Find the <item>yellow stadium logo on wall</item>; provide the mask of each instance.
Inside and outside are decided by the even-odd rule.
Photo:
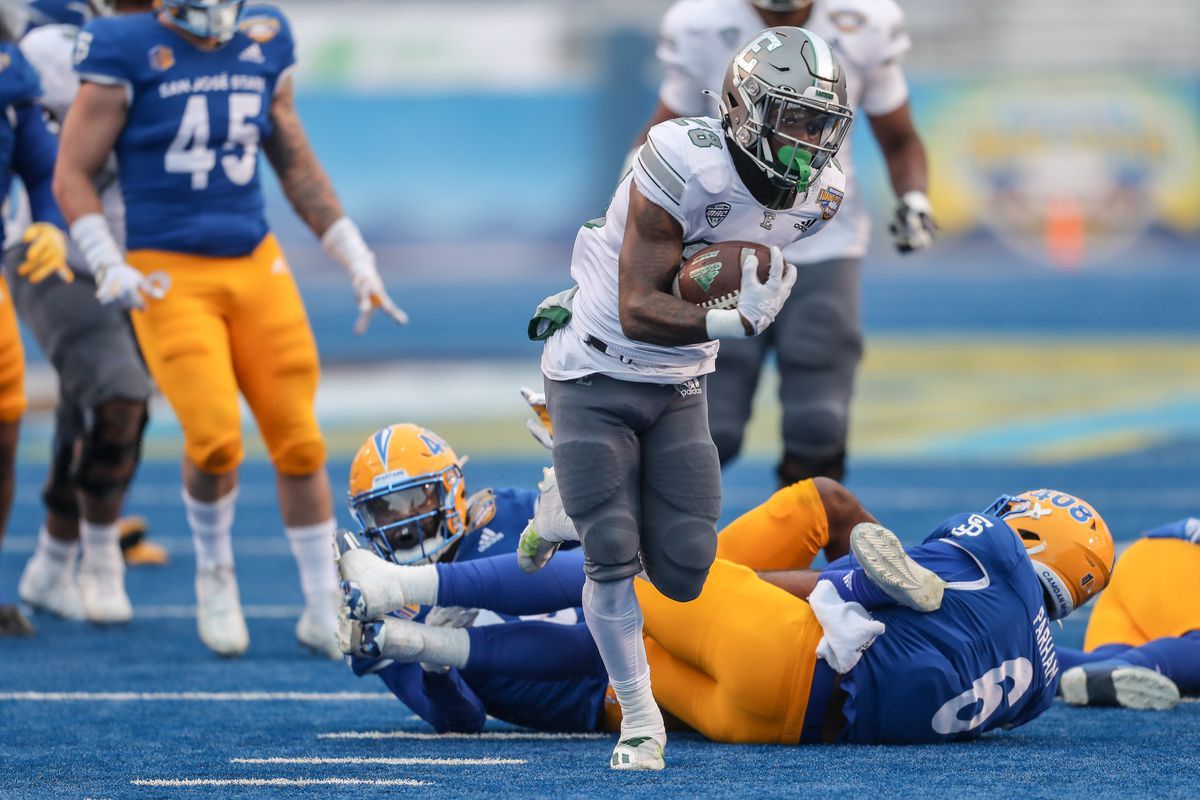
[[[1028,258],[1068,269],[1110,260],[1138,242],[1148,231],[1164,228],[1186,233],[1200,231],[1200,147],[1200,118],[1182,93],[1131,81],[1063,78],[1040,81],[987,81],[953,92],[940,103],[930,133],[930,151],[939,155],[932,174],[931,194],[943,231],[950,234],[983,229]]]

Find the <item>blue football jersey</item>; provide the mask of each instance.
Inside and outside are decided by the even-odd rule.
[[[1059,669],[1042,589],[1021,541],[1005,522],[985,514],[961,514],[944,521],[921,545],[907,550],[911,557],[949,581],[940,610],[928,615],[896,605],[871,612],[887,629],[865,652],[859,664],[842,679],[849,697],[844,708],[848,723],[840,740],[861,743],[916,743],[971,738],[998,727],[1009,728],[1025,724],[1044,712],[1053,700]]]
[[[86,0],[30,0],[28,7],[30,17],[28,30],[45,25],[58,24],[64,24],[79,28],[83,26],[95,16],[91,7]]]
[[[233,39],[216,51],[203,51],[149,13],[95,19],[78,35],[75,57],[76,71],[86,81],[126,87],[129,99],[128,119],[115,147],[126,208],[127,245],[130,250],[152,249],[215,257],[236,257],[249,255],[268,233],[259,173],[259,147],[272,135],[269,108],[283,74],[295,63],[292,33],[282,13],[271,6],[249,6]]]
[[[508,722],[551,730],[574,731],[597,730],[609,678],[602,672],[575,680],[528,680],[467,670],[451,670],[445,674],[428,674],[415,664],[392,664],[382,669],[373,669],[393,693],[411,709],[439,730],[459,730],[464,722],[470,731],[483,725],[483,712]],[[453,561],[457,562],[504,555],[515,557],[520,535],[535,509],[539,492],[513,488],[495,490],[495,513],[490,521],[463,536]],[[505,624],[530,619],[481,610],[473,625]],[[575,608],[536,618],[566,624],[583,624],[581,612]],[[360,660],[352,665],[360,674],[369,670],[368,666]],[[424,610],[414,618],[423,619]]]
[[[8,198],[14,174],[22,171],[21,154],[18,144],[18,107],[31,105],[41,94],[40,83],[36,72],[26,59],[17,45],[12,42],[2,42],[0,46],[0,107],[4,112],[0,117],[0,198]],[[3,246],[4,227],[0,224],[0,247]]]

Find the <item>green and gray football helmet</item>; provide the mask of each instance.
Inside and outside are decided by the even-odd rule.
[[[751,0],[754,6],[763,10],[779,12],[788,12],[802,9],[811,5],[814,0]]]
[[[776,187],[806,192],[840,148],[849,131],[854,114],[848,102],[845,73],[829,45],[822,38],[802,28],[781,26],[764,30],[737,52],[730,64],[717,102],[727,138],[758,166]]]

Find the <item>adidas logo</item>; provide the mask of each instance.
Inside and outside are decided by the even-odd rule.
[[[853,591],[852,580],[853,572],[848,572],[843,576],[842,581],[848,590]]]
[[[495,531],[489,528],[485,528],[482,532],[479,540],[478,551],[483,552],[504,538],[504,534]]]
[[[693,378],[675,386],[682,397],[686,397],[700,395],[703,393],[703,388],[700,383],[699,379]]]
[[[245,61],[260,64],[265,63],[265,58],[260,46],[256,41],[245,49],[238,57],[240,61]]]

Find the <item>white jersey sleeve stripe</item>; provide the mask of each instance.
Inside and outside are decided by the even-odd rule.
[[[665,195],[677,205],[681,205],[683,200],[684,182],[682,178],[660,155],[654,145],[653,141],[648,140],[641,150],[638,160],[643,169]]]

